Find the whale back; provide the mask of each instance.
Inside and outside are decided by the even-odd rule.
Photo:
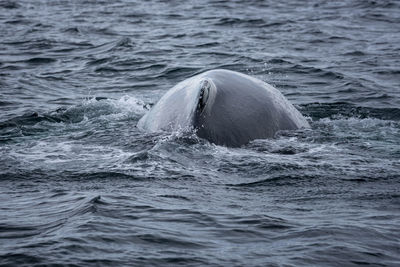
[[[226,70],[212,70],[190,78],[178,84],[165,94],[155,106],[139,121],[138,126],[151,131],[165,130],[170,131],[191,128],[195,129],[199,137],[204,138],[215,144],[235,147],[245,144],[254,139],[272,138],[278,130],[294,130],[304,127],[309,127],[308,122],[292,104],[276,89],[268,84],[244,74]]]

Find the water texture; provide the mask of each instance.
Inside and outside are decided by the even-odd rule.
[[[11,266],[59,265],[96,266],[146,265],[223,266],[398,266],[400,262],[400,7],[399,1],[272,1],[156,1],[1,0],[0,8],[0,265]],[[245,73],[274,85],[309,119],[312,129],[278,133],[275,139],[254,141],[240,148],[228,148],[211,144],[190,132],[146,133],[136,128],[137,122],[166,91],[178,82],[191,76],[214,68],[224,68]]]

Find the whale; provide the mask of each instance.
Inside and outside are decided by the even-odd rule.
[[[289,130],[296,130],[310,127],[309,123],[295,107],[284,97],[282,93],[272,86],[254,77],[234,71],[222,69],[214,69],[194,76],[180,82],[165,93],[160,99],[137,123],[137,127],[149,132],[166,131],[194,131],[198,137],[203,138],[214,144],[229,147],[239,147],[246,144],[255,139],[266,139],[275,137],[278,131]]]

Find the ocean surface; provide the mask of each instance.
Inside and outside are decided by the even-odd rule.
[[[357,266],[400,266],[400,2],[396,0],[369,1],[363,0],[325,1],[208,1],[0,0],[0,266],[34,266],[57,265],[84,266]],[[311,123],[311,129],[281,132],[274,139],[257,140],[239,148],[217,146],[199,138],[192,132],[148,133],[136,128],[137,122],[166,91],[180,81],[204,71],[217,68],[229,69],[250,75],[273,85],[281,91]]]

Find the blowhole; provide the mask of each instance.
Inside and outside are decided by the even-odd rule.
[[[210,82],[206,80],[203,80],[200,85],[201,89],[199,97],[198,106],[199,111],[202,112],[204,109],[207,103],[207,99],[208,101],[211,86]]]

